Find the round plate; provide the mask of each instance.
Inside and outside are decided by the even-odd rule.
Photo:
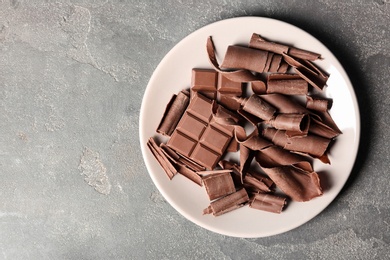
[[[219,21],[204,27],[192,33],[176,45],[164,58],[154,72],[145,91],[140,112],[140,140],[143,157],[151,178],[166,200],[179,212],[189,220],[206,229],[225,235],[248,238],[269,236],[279,234],[295,228],[310,220],[327,207],[341,190],[349,176],[357,154],[360,131],[360,121],[357,101],[350,81],[343,68],[336,58],[322,43],[306,32],[294,26],[284,22],[268,18],[252,17],[242,17]],[[220,61],[229,45],[237,44],[248,45],[252,33],[257,33],[270,40],[287,44],[300,48],[320,53],[323,59],[315,63],[330,75],[327,85],[324,89],[324,96],[333,99],[333,105],[330,111],[331,115],[343,134],[338,137],[329,154],[331,165],[324,165],[316,159],[313,164],[314,170],[325,177],[327,184],[323,195],[308,202],[290,202],[287,208],[280,214],[276,214],[252,209],[246,206],[221,216],[203,215],[203,210],[210,204],[204,187],[198,186],[181,175],[177,175],[170,181],[146,145],[148,139],[153,136],[157,136],[155,131],[164,113],[166,106],[172,95],[190,86],[192,68],[211,68],[206,51],[206,41],[208,36],[212,36]]]

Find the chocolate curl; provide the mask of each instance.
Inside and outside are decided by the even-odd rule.
[[[296,74],[282,74],[279,73],[275,74],[269,74],[267,78],[267,93],[278,93],[288,95],[306,95],[308,92],[308,83],[298,75]]]
[[[157,144],[153,138],[152,137],[148,139],[147,145],[152,153],[159,163],[170,180],[171,179],[177,174],[177,171],[174,166],[165,155],[161,150],[161,149]]]
[[[275,94],[260,95],[261,98],[276,109],[278,113],[287,114],[309,114],[309,110],[308,110],[304,107],[292,99],[285,95],[275,93]]]
[[[288,166],[279,166],[270,168],[262,167],[265,173],[275,182],[276,186],[292,199],[292,200],[301,202],[308,201],[323,194],[320,184],[320,180],[316,172],[309,172],[299,168]],[[261,161],[259,164],[261,165]]]
[[[243,69],[260,73],[264,72],[266,65],[268,57],[268,52],[235,45],[229,45],[223,61],[221,65],[222,68],[231,69]]]
[[[310,130],[315,132],[319,133],[317,134],[322,136],[324,135],[329,138],[333,138],[337,136],[342,133],[341,131],[336,124],[327,110],[331,107],[330,106],[329,100],[325,99],[314,98],[310,96],[307,96],[307,101],[306,106],[307,108],[315,111],[319,115],[322,120],[323,121],[315,120],[313,121],[318,125],[316,125]],[[330,137],[327,136],[332,136]]]
[[[156,131],[161,134],[167,136],[171,136],[171,135],[176,127],[180,119],[187,107],[189,103],[189,93],[185,91],[180,91],[177,95],[173,95],[170,101],[167,106],[161,121]]]
[[[295,167],[297,167],[309,172],[313,171],[312,165],[305,157],[298,154],[292,153],[278,146],[274,145],[265,148],[260,151],[256,154],[256,161],[261,162],[261,166],[268,168],[279,166],[288,166],[292,165]]]
[[[203,182],[210,200],[214,200],[232,193],[236,191],[232,177],[229,170],[228,172],[224,171],[222,171],[224,172],[214,173],[210,174],[205,177],[203,177]]]
[[[283,54],[284,59],[289,65],[293,67],[296,73],[298,74],[311,85],[319,90],[322,90],[325,85],[329,77],[325,74],[318,68],[312,63],[310,61],[304,60],[299,61],[293,58],[293,57],[286,54]]]
[[[286,134],[288,137],[299,136],[303,136],[307,135],[309,129],[310,123],[310,119],[308,115],[306,114],[278,114],[277,116],[268,121],[269,124],[275,128],[281,130],[286,130]]]
[[[235,98],[235,100],[241,104],[243,110],[261,119],[265,120],[269,120],[272,118],[276,111],[276,109],[271,105],[255,94],[254,94],[247,98]]]
[[[249,207],[260,210],[267,211],[272,213],[276,213],[280,214],[282,211],[286,203],[286,198],[280,197],[275,195],[263,193],[256,193],[254,197],[249,204]]]
[[[269,51],[280,54],[287,53],[292,56],[302,59],[307,60],[311,60],[313,61],[320,58],[320,54],[305,50],[300,49],[290,46],[285,45],[278,43],[268,41],[260,36],[259,34],[253,33],[251,38],[250,40],[249,47]]]
[[[245,189],[240,189],[240,190],[221,198],[210,203],[210,204],[205,210],[204,208],[203,214],[211,214],[211,213],[215,216],[219,216],[226,213],[239,208],[245,205],[249,200],[248,194],[247,193]]]
[[[301,153],[305,155],[309,155],[320,160],[325,163],[330,163],[330,162],[326,154],[329,144],[331,140],[326,138],[314,135],[308,135],[300,137],[287,137],[284,130],[279,130],[271,128],[266,128],[263,132],[263,136],[269,140],[272,140],[273,143],[284,148],[284,149],[299,153]]]
[[[229,71],[225,71],[221,69],[217,60],[215,52],[215,47],[211,37],[210,35],[207,39],[206,49],[208,54],[209,60],[212,65],[214,68],[216,70],[230,80],[236,82],[241,82],[245,83],[252,82],[256,82],[258,89],[263,91],[260,93],[265,93],[266,90],[265,83],[260,79],[247,70],[242,70],[244,69]]]

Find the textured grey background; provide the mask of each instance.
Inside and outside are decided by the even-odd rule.
[[[321,1],[205,1],[81,1],[43,2],[12,0],[0,0],[0,259],[390,259],[389,128],[389,67],[390,63],[389,36],[390,0],[354,1],[325,0]],[[362,118],[362,140],[357,162],[346,186],[332,204],[318,216],[306,224],[292,231],[276,236],[257,239],[241,239],[222,236],[205,230],[186,220],[164,201],[149,177],[140,152],[138,133],[139,112],[143,94],[150,76],[164,55],[185,36],[203,26],[222,19],[248,15],[271,17],[291,23],[307,31],[322,41],[340,60],[352,80],[358,97]]]

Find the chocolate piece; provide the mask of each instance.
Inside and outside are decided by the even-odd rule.
[[[275,128],[281,130],[286,130],[286,135],[289,137],[298,136],[302,136],[307,135],[309,128],[310,120],[308,115],[306,114],[278,114],[277,116],[268,121],[268,123],[272,125]]]
[[[278,43],[268,41],[260,36],[260,35],[253,33],[251,38],[250,40],[249,47],[263,50],[270,51],[280,54],[286,53],[297,58],[308,60],[316,60],[316,59],[320,58],[320,54],[305,50],[300,49],[290,46],[285,45]]]
[[[213,169],[225,151],[232,137],[233,133],[232,128],[211,121],[212,117],[212,110],[213,102],[209,99],[199,94],[195,94],[188,107],[177,126],[170,139],[168,140],[167,145],[179,153],[190,158],[197,163],[203,166],[207,169]],[[226,110],[225,113],[230,114]]]
[[[220,172],[215,174],[210,174],[203,178],[203,182],[210,200],[213,200],[227,195],[232,193],[236,191],[232,177],[230,173],[225,171],[224,172]]]
[[[233,97],[242,95],[242,82],[234,82],[225,77],[224,75],[214,70],[208,69],[192,69],[192,75],[191,92],[199,92],[209,98],[217,100],[221,104],[225,107],[230,109],[235,110],[239,108],[239,104],[231,98]]]
[[[274,54],[272,58],[272,60],[270,65],[269,72],[274,73],[278,72],[279,68],[281,67],[282,63],[281,63],[283,58],[282,55],[276,54]],[[286,64],[285,62],[282,64]],[[288,68],[288,65],[287,66]],[[286,69],[287,71],[287,68]]]
[[[268,139],[273,141],[271,142],[282,147],[285,149],[296,152],[303,153],[322,160],[325,155],[331,140],[329,139],[314,135],[309,135],[301,137],[290,137],[292,138],[287,137],[284,130],[278,130],[271,128],[266,128],[263,132],[263,136]]]
[[[273,145],[263,149],[256,154],[256,161],[263,167],[270,168],[278,166],[287,166],[291,165],[295,167],[298,167],[304,170],[309,172],[313,171],[311,163],[303,156],[295,153],[291,153],[291,152],[280,147],[275,145]]]
[[[174,166],[165,155],[161,150],[161,149],[157,144],[153,138],[152,137],[148,140],[147,144],[152,153],[159,163],[167,175],[169,179],[172,179],[177,173],[177,171]]]
[[[334,135],[331,138],[335,137],[340,134],[342,133],[332,118],[328,111],[330,107],[330,101],[326,99],[314,98],[310,96],[307,96],[307,100],[306,107],[309,109],[314,110],[316,114],[320,117],[322,121],[316,120],[314,121],[317,125],[316,127],[312,128],[312,132],[314,129],[314,132],[319,128],[328,133],[328,135]],[[321,131],[321,134],[319,132],[319,135],[323,134],[325,133]],[[330,131],[328,130],[331,129]]]
[[[272,118],[276,111],[276,109],[257,95],[253,94],[248,98],[236,98],[236,99],[240,104],[241,102],[242,108],[243,110],[264,120],[269,120]]]
[[[304,107],[292,99],[285,95],[275,93],[275,94],[260,95],[261,98],[274,107],[275,107],[278,113],[289,114],[309,114],[309,111]]]
[[[267,175],[275,182],[276,186],[280,189],[293,200],[302,202],[310,200],[323,194],[320,184],[320,180],[316,172],[308,172],[303,170],[299,168],[288,166],[279,166],[277,167],[270,168],[262,167],[262,168]]]
[[[308,92],[308,83],[299,76],[300,75],[294,74],[282,74],[278,73],[276,74],[269,74],[267,80],[267,93],[278,93],[288,95],[306,95]]]
[[[208,54],[209,60],[214,69],[221,73],[230,80],[236,82],[248,82],[257,81],[262,82],[262,80],[254,75],[249,71],[240,69],[240,70],[227,71],[223,71],[220,67],[218,62],[216,58],[215,49],[214,43],[213,42],[211,36],[207,39],[206,49]],[[264,88],[265,88],[265,84],[263,83],[264,84]]]
[[[247,193],[245,189],[240,189],[240,190],[212,202],[210,204],[203,212],[203,214],[211,214],[211,212],[214,216],[218,216],[226,213],[238,208],[242,207],[245,203],[249,201],[249,198]]]
[[[264,72],[265,67],[267,62],[268,52],[260,50],[253,49],[241,46],[229,45],[223,61],[221,65],[222,68],[233,69],[244,69],[260,73]]]
[[[281,213],[286,203],[286,198],[280,197],[275,195],[264,193],[256,193],[254,197],[249,204],[249,207],[256,209],[270,212],[275,213]]]
[[[298,74],[312,86],[318,88],[316,89],[322,90],[324,86],[325,86],[328,79],[328,76],[312,63],[310,61],[304,60],[298,60],[293,58],[293,57],[286,54],[283,54],[284,59],[289,65],[293,67],[296,73]]]
[[[161,121],[157,129],[157,132],[163,135],[170,136],[174,130],[182,115],[186,109],[189,103],[189,96],[188,92],[184,91],[180,91],[177,95],[173,95],[170,101],[167,106]]]

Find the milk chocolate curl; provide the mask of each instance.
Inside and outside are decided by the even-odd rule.
[[[312,165],[307,159],[307,158],[301,155],[295,153],[291,153],[291,152],[280,147],[275,145],[264,148],[256,154],[256,161],[263,167],[270,168],[278,166],[288,166],[292,165],[295,167],[297,167],[309,172],[313,171]]]
[[[159,163],[170,180],[171,179],[177,174],[177,171],[174,166],[161,150],[161,149],[157,144],[153,138],[152,137],[148,139],[147,145],[152,153]]]
[[[209,207],[204,210],[202,214],[211,214],[211,212],[214,216],[218,216],[239,208],[249,201],[249,198],[247,193],[245,189],[240,189],[240,190],[214,201],[210,203]]]
[[[266,128],[263,132],[264,137],[270,140],[275,144],[280,146],[288,150],[301,153],[310,155],[311,156],[322,160],[325,155],[331,140],[323,137],[308,134],[308,135],[300,137],[294,137],[290,138],[286,136],[285,130],[278,130],[271,128]]]
[[[243,69],[252,71],[260,73],[264,72],[268,56],[268,52],[235,45],[229,45],[223,61],[221,65],[222,68],[231,69]]]
[[[299,75],[311,85],[319,90],[322,90],[324,86],[325,86],[329,76],[324,73],[317,67],[312,63],[310,61],[304,60],[298,60],[291,56],[287,54],[283,54],[284,59],[288,64],[294,68],[295,72]]]
[[[237,101],[242,104],[242,109],[247,112],[260,118],[264,120],[269,120],[272,118],[276,111],[276,109],[257,95],[253,94],[248,98],[236,98]]]
[[[316,172],[308,172],[301,169],[289,166],[277,166],[279,167],[268,168],[262,167],[265,173],[275,182],[276,186],[292,199],[292,200],[301,202],[308,201],[323,194],[320,184],[320,180]]]
[[[182,91],[177,94],[178,95],[173,95],[171,99],[166,108],[165,112],[159,125],[157,129],[157,132],[163,135],[170,136],[173,132],[177,125],[180,119],[187,107],[189,103],[189,93],[186,91]]]
[[[315,125],[311,126],[311,130],[313,133],[330,138],[333,138],[337,136],[342,133],[336,124],[331,116],[328,111],[331,105],[329,99],[314,98],[310,96],[307,96],[307,100],[306,107],[317,112],[315,113],[318,114],[322,120],[314,120]]]
[[[295,136],[300,136],[305,135],[308,133],[310,120],[309,121],[309,116],[306,114],[278,114],[278,115],[269,121],[268,123],[272,125],[274,128],[282,130],[286,130],[286,134],[290,137]]]
[[[280,197],[275,195],[264,193],[256,193],[254,197],[249,204],[249,207],[260,210],[267,211],[273,213],[281,213],[286,203],[286,198]]]
[[[222,70],[220,67],[216,57],[215,48],[213,41],[211,35],[207,40],[206,49],[208,54],[209,60],[211,64],[214,68],[216,70],[230,80],[235,82],[239,82],[243,83],[248,82],[257,82],[258,87],[259,89],[262,84],[262,90],[263,88],[265,92],[265,84],[262,80],[251,73],[250,71],[241,69],[240,70],[226,71]]]
[[[308,83],[298,75],[296,74],[283,74],[277,73],[279,74],[269,74],[267,80],[267,93],[278,93],[288,95],[306,95],[308,92]]]
[[[254,48],[270,51],[280,54],[284,53],[288,53],[288,54],[297,58],[308,60],[312,60],[313,61],[319,58],[320,58],[320,54],[305,50],[300,49],[282,44],[268,41],[259,35],[255,33],[253,33],[249,45],[249,47]]]
[[[219,172],[221,173],[207,175],[206,177],[203,177],[203,182],[210,200],[213,200],[227,195],[232,193],[236,191],[233,180],[231,176],[230,172]]]
[[[274,93],[276,94],[272,94],[260,95],[261,98],[271,105],[276,109],[278,113],[289,114],[308,114],[309,112],[307,109],[292,99],[285,95]]]

